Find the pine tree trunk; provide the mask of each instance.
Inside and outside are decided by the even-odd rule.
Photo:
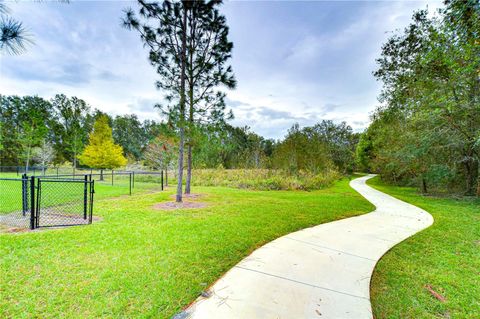
[[[25,171],[26,174],[28,174],[29,170],[30,153],[31,148],[29,144],[28,148],[26,160]]]
[[[182,193],[183,173],[183,164],[184,158],[183,160],[184,152],[184,129],[182,125],[180,128],[179,156],[178,159],[178,172],[177,185],[176,202],[182,202]]]
[[[185,128],[185,108],[186,104],[185,87],[186,54],[186,47],[187,9],[185,3],[183,3],[182,39],[181,62],[180,89],[180,108],[179,131],[179,135],[180,139],[179,144],[178,172],[177,189],[176,198],[176,202],[182,202],[183,174],[184,150]]]
[[[188,123],[189,127],[187,163],[187,174],[186,179],[185,194],[190,194],[191,192],[192,163],[192,149],[194,122],[194,78],[193,67],[194,63],[193,56],[194,37],[195,29],[195,11],[192,7],[192,22],[190,25],[190,40],[189,47],[190,47],[188,59],[189,57],[188,77],[189,75],[189,89],[188,93],[189,97],[189,112]]]
[[[189,194],[191,193],[191,189],[190,184],[191,186],[192,165],[192,147],[190,143],[188,146],[187,162],[188,160],[187,167],[187,172],[186,181],[185,194]]]

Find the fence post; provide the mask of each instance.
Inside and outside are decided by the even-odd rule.
[[[100,169],[100,181],[103,181],[104,180],[103,175],[103,169]]]
[[[135,186],[135,173],[133,170],[132,175],[133,173],[132,178],[132,188],[136,187]]]
[[[129,194],[132,195],[132,174],[130,171],[129,178]]]
[[[41,202],[41,180],[39,177],[35,177],[36,179],[36,185],[35,187],[36,191],[35,210],[35,228],[39,228],[39,223],[41,207],[40,208]]]
[[[90,174],[90,206],[89,217],[89,221],[90,225],[92,223],[93,215],[94,193],[95,193],[94,187],[96,181],[92,180],[92,176]]]
[[[161,172],[161,189],[163,192],[164,188],[164,184],[163,173],[163,169]]]
[[[25,216],[27,211],[28,211],[28,178],[26,174],[23,174],[22,177],[22,210],[23,216]]]
[[[84,178],[84,220],[88,219],[87,218],[87,202],[88,204],[87,195],[87,189],[88,179],[88,175],[85,175]]]
[[[113,168],[111,173],[112,175],[112,181],[111,182],[113,187],[114,183],[114,172]]]
[[[31,209],[30,223],[30,227],[32,230],[35,229],[35,206],[35,178],[33,175],[30,179],[30,190],[31,200],[31,204],[30,211]]]

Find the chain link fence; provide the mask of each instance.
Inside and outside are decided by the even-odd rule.
[[[160,190],[164,190],[164,186],[165,180],[164,175],[164,171],[128,171],[106,170],[85,170],[84,172],[93,179],[99,188],[99,195],[103,197],[104,193],[112,196],[130,194],[131,196],[137,186],[140,190],[147,188],[151,189],[155,188]],[[56,179],[74,179],[83,177],[83,174],[52,174],[43,176],[43,178]]]
[[[32,228],[31,207],[32,201],[30,183],[30,179],[24,175],[20,178],[0,178],[0,224],[1,224],[7,227],[20,228]]]
[[[21,178],[0,178],[0,226],[11,228],[27,228],[34,229],[42,227],[53,227],[88,224],[92,223],[94,192],[94,185],[95,181],[88,175],[76,178],[56,178],[28,176],[24,174]]]
[[[86,175],[92,176],[93,180],[102,185],[116,186],[118,188],[123,188],[124,194],[131,194],[136,184],[156,185],[163,190],[166,183],[168,183],[167,171],[136,170],[132,171],[120,170],[114,170],[66,167],[44,166],[32,166],[28,167],[22,166],[0,166],[0,178],[21,178],[25,173],[29,176],[35,176],[47,178],[52,178],[71,179],[82,178]]]

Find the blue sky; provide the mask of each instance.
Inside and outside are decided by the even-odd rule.
[[[413,11],[428,6],[432,10],[442,5],[440,1],[314,1],[310,2],[290,1],[263,2],[253,1],[229,1],[222,8],[230,27],[230,37],[234,44],[232,63],[238,82],[237,90],[228,92],[227,105],[233,109],[235,116],[232,125],[248,125],[256,132],[268,138],[281,138],[292,124],[312,125],[322,119],[347,122],[359,132],[368,125],[369,114],[378,105],[377,98],[381,85],[371,76],[382,44],[394,30],[404,28],[408,24]],[[135,113],[142,119],[161,119],[152,106],[161,99],[162,93],[154,88],[156,76],[147,59],[147,54],[137,34],[120,26],[123,8],[137,6],[133,1],[72,1],[68,5],[56,2],[7,2],[14,17],[24,23],[36,43],[20,56],[0,56],[0,86],[2,94],[37,95],[49,98],[58,92],[82,98],[92,106],[113,114]]]

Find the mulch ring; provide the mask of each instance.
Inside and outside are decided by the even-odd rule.
[[[198,202],[194,200],[201,198],[205,196],[204,194],[183,194],[183,203],[178,203],[174,201],[164,202],[159,203],[154,205],[153,208],[159,210],[165,210],[188,209],[196,209],[205,208],[208,204],[204,202]],[[175,194],[170,197],[177,198]]]

